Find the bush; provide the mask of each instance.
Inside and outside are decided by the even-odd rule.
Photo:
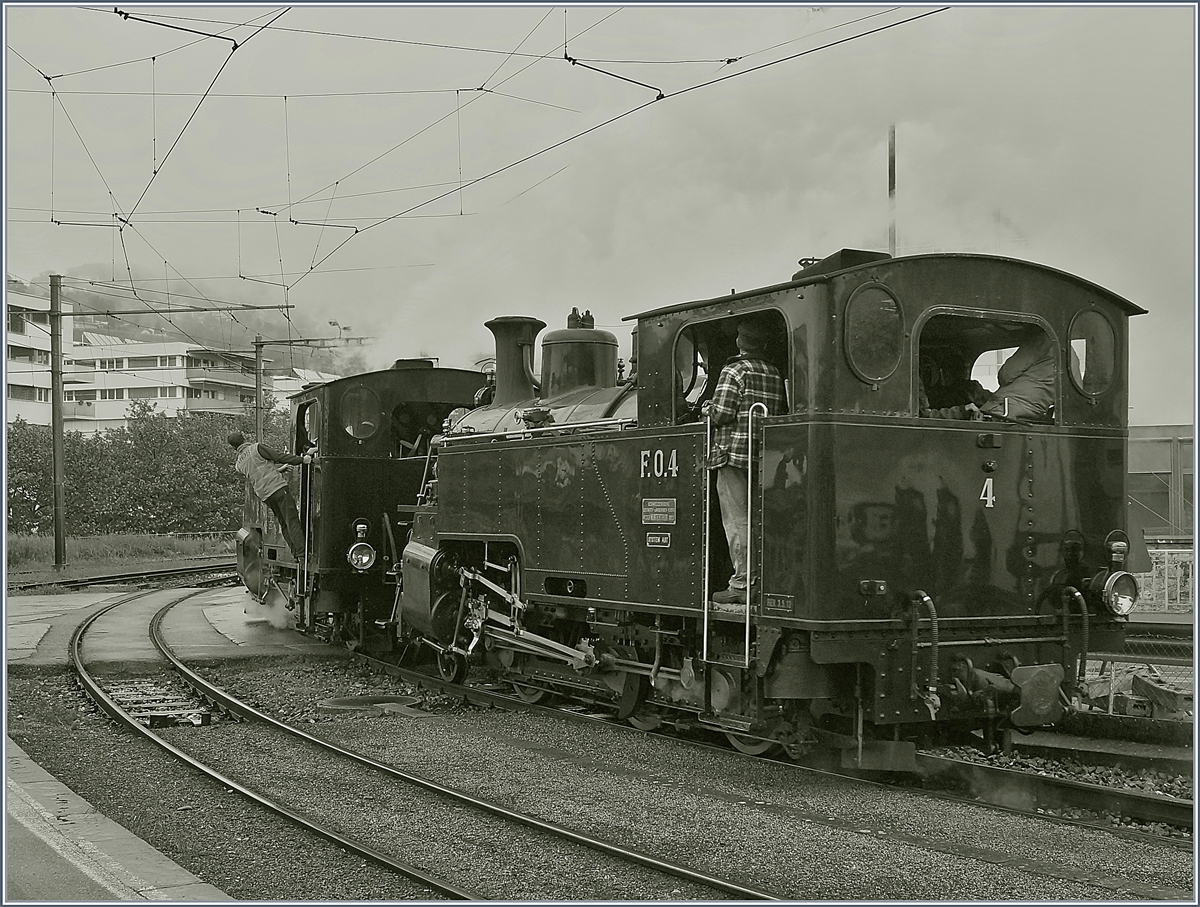
[[[253,416],[249,412],[236,415],[184,412],[169,417],[147,401],[134,401],[128,411],[128,426],[86,436],[74,431],[64,434],[64,486],[66,534],[71,537],[232,531],[240,525],[245,481],[233,468],[233,453],[225,439],[233,429],[253,436]],[[53,536],[53,471],[50,428],[16,419],[7,429],[8,497],[7,528],[10,538],[10,566],[12,540],[20,536]],[[272,405],[264,415],[264,441],[278,448],[286,447],[288,416]]]

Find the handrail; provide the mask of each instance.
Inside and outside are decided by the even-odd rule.
[[[712,454],[712,419],[710,411],[706,416],[703,516],[703,555],[702,608],[703,616],[702,639],[702,660],[708,662],[708,655],[710,600],[711,535],[711,490],[712,480],[709,474],[708,464]]]
[[[748,410],[747,487],[746,571],[745,632],[743,668],[750,667],[750,650],[752,570],[753,560],[752,556],[753,528],[752,518],[753,508],[753,481],[755,468],[754,429],[754,417],[756,412],[760,412],[764,418],[770,414],[767,407],[763,402],[756,402]]]
[[[555,423],[535,428],[513,429],[491,432],[465,432],[443,435],[440,443],[443,447],[460,442],[487,439],[521,439],[552,432],[575,431],[582,429],[593,430],[610,429],[619,425],[623,431],[626,426],[636,426],[637,419],[615,418],[575,423],[571,422]]]
[[[303,562],[298,573],[295,595],[299,596],[308,594],[310,549],[309,542],[312,529],[312,513],[313,479],[314,470],[312,460],[301,464],[301,493],[305,503]]]

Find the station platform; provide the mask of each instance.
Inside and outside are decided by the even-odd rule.
[[[5,902],[83,902],[141,900],[228,902],[234,899],[183,868],[125,828],[98,812],[94,807],[31,760],[15,741],[6,736],[5,847],[6,879]],[[191,643],[179,653],[191,659],[229,653],[231,645],[244,654],[300,652],[321,648],[297,633],[273,625],[265,616],[245,613],[254,604],[243,588],[205,590],[203,608],[182,608],[168,615],[168,620],[186,625]],[[115,590],[49,595],[11,596],[6,598],[6,664],[52,665],[66,663],[68,642],[79,622],[125,592]],[[91,658],[132,661],[157,657],[145,633],[147,616],[163,604],[152,595],[141,608],[131,606],[119,625],[88,640]],[[122,631],[126,620],[131,632]]]
[[[6,782],[6,901],[88,902],[123,900],[170,900],[216,902],[233,900],[219,889],[198,879],[128,830],[96,811],[92,806],[32,761],[10,737],[5,739]]]

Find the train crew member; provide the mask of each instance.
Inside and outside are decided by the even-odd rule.
[[[714,594],[711,599],[718,604],[746,603],[748,591],[747,548],[747,504],[749,491],[749,410],[753,404],[762,402],[771,416],[786,413],[786,401],[782,376],[776,367],[764,358],[769,333],[761,323],[746,318],[739,323],[736,340],[739,353],[722,368],[712,399],[704,404],[701,412],[711,418],[714,429],[711,455],[707,467],[715,470],[718,498],[734,571],[728,589]]]
[[[1000,368],[998,374],[999,388],[979,407],[983,413],[1002,416],[1015,421],[1034,422],[1047,420],[1054,400],[1055,352],[1049,336],[1040,331],[1037,336],[1022,343]]]
[[[278,520],[288,546],[294,558],[300,559],[304,551],[304,532],[299,517],[298,507],[281,469],[273,464],[296,465],[311,462],[315,454],[307,454],[302,457],[280,452],[264,444],[245,439],[241,433],[234,431],[227,436],[228,443],[236,450],[235,469],[248,478],[257,497],[268,505]]]

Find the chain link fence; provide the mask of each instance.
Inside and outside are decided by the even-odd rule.
[[[1152,565],[1151,572],[1136,574],[1140,589],[1140,598],[1137,608],[1139,612],[1188,613],[1193,612],[1193,591],[1194,553],[1192,549],[1153,549],[1149,552]]]
[[[1134,616],[1127,627],[1125,648],[1121,653],[1094,653],[1089,658],[1085,683],[1081,691],[1083,702],[1091,709],[1111,714],[1160,719],[1191,721],[1194,710],[1194,644],[1192,631],[1194,559],[1194,549],[1160,548],[1150,550],[1152,570],[1137,575],[1141,594]]]

